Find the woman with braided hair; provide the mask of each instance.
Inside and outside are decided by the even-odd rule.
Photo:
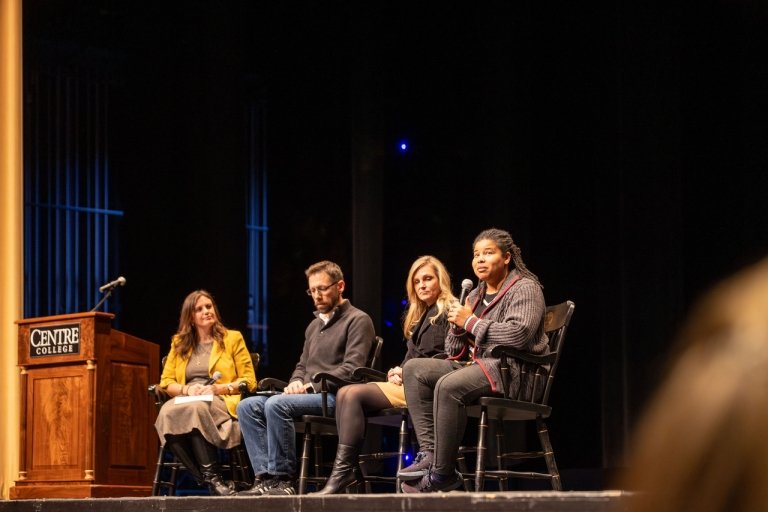
[[[412,465],[400,471],[402,490],[409,493],[447,491],[458,488],[462,481],[454,466],[467,421],[465,406],[481,396],[499,391],[502,384],[499,359],[490,356],[493,346],[507,345],[536,354],[545,354],[548,350],[548,338],[544,331],[545,303],[541,285],[535,275],[527,269],[509,233],[503,230],[492,228],[481,232],[474,240],[472,265],[480,285],[468,294],[465,305],[454,303],[446,316],[452,325],[444,342],[449,359],[411,359],[403,368],[405,394],[420,449]],[[510,391],[514,394],[521,388],[529,391],[533,383],[520,381],[520,368],[511,363]]]

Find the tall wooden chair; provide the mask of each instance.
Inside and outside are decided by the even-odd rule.
[[[407,407],[392,407],[370,413],[366,418],[368,424],[382,427],[398,429],[396,450],[362,453],[359,458],[366,494],[373,491],[372,484],[382,483],[392,485],[396,493],[402,492],[400,485],[401,481],[398,475],[404,464],[405,457],[411,447],[410,427],[411,423]],[[387,376],[384,372],[369,368],[360,368],[355,371],[354,376],[364,382],[387,382]],[[395,467],[393,475],[371,473],[367,467],[389,459],[395,459]]]
[[[323,457],[323,438],[338,435],[334,416],[328,414],[328,381],[340,386],[354,383],[365,382],[364,380],[350,381],[344,381],[326,373],[319,372],[311,377],[314,383],[320,383],[322,399],[322,415],[304,415],[296,419],[294,423],[297,434],[302,434],[302,447],[298,483],[298,494],[305,494],[309,485],[313,485],[319,489],[327,479]],[[381,353],[383,345],[383,338],[377,336],[368,357],[367,366],[375,369],[380,365]],[[288,384],[284,381],[268,378],[259,382],[259,393],[277,393]],[[310,465],[314,470],[310,473]]]
[[[366,416],[367,424],[398,428],[398,436],[397,451],[381,451],[360,454],[359,460],[366,492],[372,492],[372,484],[377,483],[391,484],[396,492],[400,492],[400,480],[396,475],[402,468],[405,455],[409,447],[409,424],[408,409],[404,407],[392,407],[372,412]],[[299,478],[299,494],[305,494],[308,484],[313,484],[318,489],[324,485],[327,479],[328,469],[323,458],[321,436],[339,436],[335,417],[328,416],[327,404],[322,416],[301,416],[304,426],[304,437]],[[377,344],[367,367],[356,368],[352,375],[353,381],[344,381],[326,373],[316,373],[312,379],[320,384],[323,393],[327,393],[328,382],[332,382],[338,386],[371,382],[386,382],[387,374],[379,370],[381,349],[383,342],[382,337],[376,337]],[[395,459],[397,468],[392,476],[366,472],[367,467],[388,459]],[[314,460],[313,472],[310,476],[310,459]]]
[[[458,466],[465,482],[465,487],[470,488],[474,478],[474,490],[483,491],[486,478],[498,481],[500,490],[508,490],[508,478],[548,479],[553,490],[563,490],[545,420],[552,414],[552,408],[548,403],[553,382],[560,359],[565,337],[575,306],[571,300],[560,304],[548,307],[545,316],[545,330],[549,337],[550,353],[544,356],[535,356],[510,347],[494,347],[492,355],[501,359],[503,394],[482,397],[467,408],[468,416],[479,418],[477,442],[475,447],[461,447]],[[541,449],[535,451],[505,452],[504,422],[535,422]],[[534,384],[529,396],[525,396],[525,390],[521,388],[516,396],[509,396],[510,360],[515,358],[522,367],[521,382],[532,373]],[[505,469],[505,462],[514,460],[518,461],[543,458],[548,471],[520,471]],[[496,468],[487,469],[485,463],[490,422],[496,422]],[[475,473],[468,472],[464,454],[476,451]]]

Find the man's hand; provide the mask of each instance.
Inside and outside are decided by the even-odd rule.
[[[307,394],[307,388],[311,387],[311,383],[304,384],[300,381],[296,380],[291,382],[284,388],[283,392],[286,394]]]

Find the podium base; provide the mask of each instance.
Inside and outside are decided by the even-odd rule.
[[[67,498],[65,499],[88,498],[131,497],[147,497],[151,495],[152,486],[147,486],[80,484],[39,484],[17,485],[10,488],[10,499]]]

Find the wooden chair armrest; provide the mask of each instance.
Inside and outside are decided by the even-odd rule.
[[[534,364],[542,365],[551,364],[555,360],[557,353],[555,352],[544,355],[535,355],[518,349],[513,347],[501,345],[497,345],[491,349],[490,353],[492,357],[500,358],[504,356],[510,357]]]
[[[148,387],[148,393],[153,396],[159,399],[162,399],[163,402],[171,398],[169,394],[166,389],[159,386],[159,384],[153,384]]]
[[[242,400],[250,396],[255,395],[258,390],[258,386],[254,392],[252,392],[248,389],[248,383],[244,381],[239,381],[237,388],[239,393]]]
[[[357,367],[353,372],[353,377],[358,380],[362,380],[368,382],[387,382],[387,374],[381,371],[372,368],[366,367]]]
[[[351,384],[359,383],[359,381],[348,381],[326,372],[317,372],[312,376],[311,381],[321,384],[322,406],[322,415],[325,417],[329,416],[328,409],[328,383],[330,382],[334,384],[338,387],[340,387]]]
[[[317,383],[321,383],[325,381],[333,383],[339,387],[345,386],[350,384],[359,383],[359,381],[353,381],[342,379],[336,376],[326,372],[317,372],[312,376],[311,381]]]
[[[274,378],[264,378],[259,381],[257,391],[281,391],[289,384],[282,380]]]
[[[148,392],[153,399],[156,406],[159,411],[163,404],[171,398],[166,389],[160,387],[159,384],[155,383],[148,386]]]

